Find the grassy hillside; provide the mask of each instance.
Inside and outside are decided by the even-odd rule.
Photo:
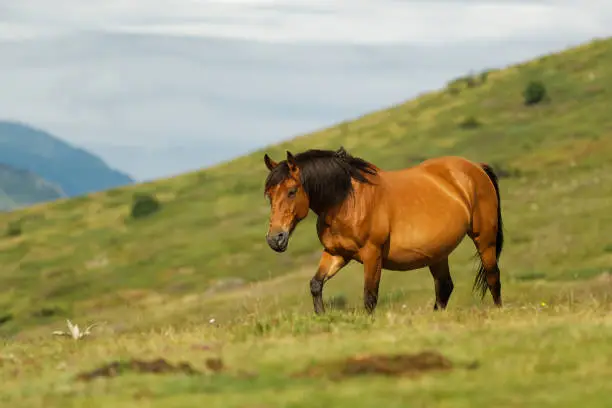
[[[321,318],[312,317],[307,282],[314,271],[320,250],[312,217],[298,228],[286,254],[274,254],[264,243],[269,210],[261,191],[266,172],[262,150],[207,170],[149,184],[128,187],[33,207],[0,217],[2,223],[21,223],[22,234],[0,239],[0,279],[5,289],[0,294],[0,333],[15,335],[5,346],[0,372],[8,386],[1,396],[13,406],[73,402],[101,406],[129,406],[139,399],[156,406],[257,406],[310,406],[315,402],[363,406],[374,400],[401,407],[399,397],[408,398],[417,406],[576,406],[580,402],[602,407],[610,390],[610,325],[612,250],[612,120],[608,106],[612,81],[612,40],[603,40],[498,71],[450,82],[447,89],[265,149],[277,160],[288,150],[343,147],[389,170],[412,165],[428,157],[455,154],[494,164],[500,174],[507,243],[501,261],[504,310],[489,310],[490,297],[482,304],[469,293],[474,273],[473,248],[467,240],[451,258],[451,269],[457,286],[446,314],[432,314],[433,284],[427,270],[383,273],[380,304],[375,321],[360,315],[362,272],[358,264],[345,269],[327,285],[323,296],[339,309],[357,307],[357,312],[336,312]],[[422,378],[325,380],[326,368],[313,378],[294,379],[293,374],[312,364],[365,353],[412,352],[424,349],[437,349],[458,365],[472,366]],[[104,386],[73,381],[76,374],[117,358],[166,358],[175,362],[184,358],[203,371],[208,357],[222,356],[230,371],[204,379],[170,375],[155,378],[134,373]],[[106,321],[90,342],[57,342],[49,331],[62,327],[65,316],[79,322]],[[162,204],[158,212],[136,219],[129,216],[134,194],[155,196]],[[525,105],[523,91],[532,80],[542,81],[549,95],[541,104]]]
[[[5,211],[37,203],[54,200],[66,196],[60,187],[48,182],[35,174],[24,170],[16,169],[10,166],[0,164],[0,211]]]
[[[127,175],[111,168],[98,157],[82,149],[73,146],[48,133],[21,123],[0,120],[0,163],[29,171],[58,186],[69,196],[74,196],[107,189],[133,183],[132,179]]]

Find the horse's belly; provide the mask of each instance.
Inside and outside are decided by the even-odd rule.
[[[428,225],[412,225],[396,230],[391,233],[387,255],[383,262],[383,268],[391,270],[409,270],[421,268],[429,265],[447,257],[459,244],[465,236],[468,227],[465,222],[457,220],[448,222],[435,227]]]
[[[396,250],[383,260],[382,266],[384,269],[398,271],[406,271],[421,268],[427,266],[431,262],[429,258],[418,252],[411,251],[407,251],[400,253]]]

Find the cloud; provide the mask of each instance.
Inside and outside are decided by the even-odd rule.
[[[495,40],[519,36],[524,37],[554,31],[562,26],[566,34],[599,35],[609,27],[611,6],[608,2],[593,0],[588,3],[572,1],[487,1],[483,0],[461,1],[390,1],[351,0],[321,1],[308,0],[278,1],[176,1],[164,0],[134,1],[113,0],[95,3],[72,0],[56,0],[52,9],[42,0],[21,1],[11,0],[5,13],[20,21],[24,29],[44,26],[47,32],[54,30],[64,34],[67,30],[158,35],[168,36],[234,38],[279,43],[308,42],[346,44],[444,44],[478,40]]]
[[[0,89],[0,103],[4,117],[26,121],[100,153],[111,164],[144,179],[190,170],[238,155],[264,145],[307,132],[402,101],[469,71],[501,66],[608,34],[612,23],[612,4],[597,0],[580,5],[569,1],[436,1],[420,2],[383,0],[379,2],[363,1],[174,1],[150,0],[83,2],[72,0],[56,0],[52,7],[42,0],[4,0],[0,8]]]
[[[354,44],[444,44],[478,40],[498,40],[519,35],[524,38],[553,30],[563,21],[567,32],[591,35],[604,31],[606,27],[598,14],[583,8],[567,5],[490,2],[435,2],[381,2],[351,0],[334,2],[333,6],[321,7],[318,13],[306,12],[308,3],[304,2],[294,9],[276,7],[249,7],[250,2],[238,2],[214,9],[212,14],[221,17],[226,13],[241,16],[236,23],[203,21],[175,23],[171,22],[119,25],[108,29],[122,32],[148,34],[205,37],[247,38],[252,40],[280,43],[304,42]]]

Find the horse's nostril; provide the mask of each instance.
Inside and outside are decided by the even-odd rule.
[[[279,232],[275,234],[267,234],[266,239],[270,247],[276,251],[281,252],[285,249],[288,243],[289,236],[289,232],[283,231],[284,232]]]

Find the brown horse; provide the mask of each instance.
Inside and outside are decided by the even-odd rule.
[[[363,159],[351,156],[341,147],[338,151],[326,150],[309,150],[294,156],[288,150],[286,160],[276,163],[266,153],[264,160],[269,172],[265,185],[265,194],[271,205],[270,223],[266,238],[270,247],[277,252],[285,251],[292,233],[297,225],[311,210],[317,214],[317,234],[324,248],[317,271],[310,282],[315,314],[324,313],[322,297],[324,283],[352,260],[364,265],[364,307],[371,314],[376,306],[382,269],[405,271],[428,266],[434,280],[436,300],[433,310],[445,309],[454,286],[449,269],[448,257],[467,234],[473,240],[481,262],[474,284],[484,298],[488,287],[496,306],[502,306],[500,275],[498,261],[503,245],[503,229],[497,176],[488,165],[474,163],[464,158],[452,156],[429,159],[414,167],[393,171],[384,171]]]

